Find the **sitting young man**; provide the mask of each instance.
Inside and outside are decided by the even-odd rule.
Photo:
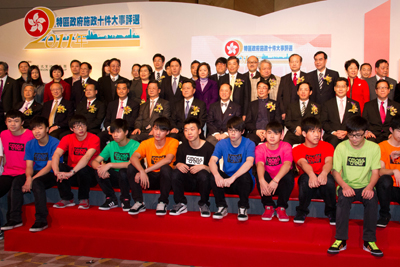
[[[292,155],[292,149],[289,143],[280,140],[281,138],[283,127],[279,122],[275,121],[267,124],[266,129],[266,142],[256,147],[255,153],[256,157],[255,161],[257,168],[257,187],[261,196],[261,201],[266,210],[261,217],[263,220],[271,220],[274,216],[275,211],[280,222],[288,222],[289,218],[286,212],[288,205],[289,198],[294,186],[294,176],[291,170],[293,158]],[[278,199],[277,204],[273,201],[272,196],[278,194]]]
[[[166,215],[167,211],[168,199],[171,188],[171,175],[174,164],[179,143],[176,139],[166,136],[169,134],[171,127],[170,121],[164,117],[160,117],[154,121],[153,130],[154,138],[147,139],[140,144],[139,148],[135,151],[130,160],[130,164],[128,167],[128,178],[132,193],[132,197],[135,203],[128,212],[131,215],[135,215],[146,210],[145,204],[143,201],[143,196],[142,189],[160,190],[160,195],[156,209],[156,215]],[[143,168],[140,161],[146,157],[147,167],[146,169]]]
[[[364,242],[363,249],[375,256],[383,256],[382,251],[376,246],[376,228],[378,208],[378,199],[374,187],[379,178],[380,161],[381,155],[379,146],[373,142],[369,141],[365,139],[368,122],[366,119],[359,116],[351,117],[347,122],[347,129],[349,139],[342,142],[337,146],[334,153],[332,175],[339,186],[337,191],[338,197],[336,220],[336,240],[328,250],[329,254],[336,254],[347,248],[346,241],[348,238],[348,228],[351,205],[354,201],[362,201],[364,208],[363,238]]]
[[[304,143],[294,148],[292,152],[294,160],[298,167],[300,174],[298,181],[299,191],[299,206],[295,207],[297,211],[294,219],[294,223],[304,223],[306,217],[309,212],[308,206],[313,198],[322,198],[325,203],[325,215],[328,216],[331,225],[335,225],[336,221],[336,207],[335,182],[331,173],[334,148],[331,144],[321,140],[321,124],[316,118],[310,117],[303,120],[301,124],[302,132],[305,139]]]
[[[52,157],[59,143],[58,139],[48,135],[49,126],[48,119],[40,116],[36,116],[31,121],[32,131],[35,139],[29,141],[26,145],[25,159],[26,163],[26,168],[25,175],[20,175],[14,178],[11,190],[11,203],[10,220],[6,225],[2,227],[2,230],[9,230],[22,225],[21,211],[24,199],[23,194],[32,191],[35,197],[36,219],[34,224],[29,230],[32,232],[42,231],[48,227],[47,218],[48,214],[46,196],[46,189],[50,188],[56,185],[56,178],[51,168]]]
[[[208,142],[200,139],[201,129],[201,124],[198,119],[189,117],[184,123],[184,134],[187,141],[179,145],[176,157],[176,169],[173,170],[172,175],[172,188],[174,192],[174,199],[176,204],[169,214],[172,215],[178,215],[187,212],[187,200],[183,193],[186,191],[192,192],[197,191],[200,193],[200,199],[198,203],[200,210],[201,217],[210,217],[209,201],[210,185],[210,180],[211,176],[209,167],[207,165],[214,151],[214,146]]]
[[[254,185],[254,181],[251,172],[254,161],[255,144],[250,139],[241,136],[244,132],[244,122],[241,117],[235,116],[228,120],[227,125],[229,139],[224,139],[217,143],[214,151],[209,163],[209,167],[212,173],[211,182],[211,187],[215,196],[215,200],[218,211],[213,214],[213,219],[221,219],[228,214],[227,208],[228,208],[225,198],[225,193],[239,195],[238,210],[238,221],[244,221],[248,220],[247,210],[249,209],[249,197]],[[221,158],[223,158],[223,171],[220,170],[218,165]]]
[[[52,168],[57,179],[57,184],[61,199],[61,200],[52,206],[56,208],[63,208],[75,205],[74,196],[71,190],[71,186],[78,186],[79,209],[86,209],[90,208],[89,201],[89,197],[90,187],[94,187],[96,184],[95,171],[91,166],[91,162],[100,154],[100,141],[99,137],[91,133],[87,132],[87,122],[85,117],[81,115],[74,115],[69,122],[70,130],[74,132],[62,138],[53,156],[52,163]],[[68,159],[67,164],[59,162],[61,156],[66,152],[68,152]]]

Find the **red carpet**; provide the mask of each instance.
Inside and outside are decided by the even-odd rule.
[[[335,227],[329,225],[328,219],[307,218],[304,225],[296,225],[291,221],[283,224],[275,218],[271,221],[262,221],[258,215],[250,215],[248,222],[238,222],[235,214],[230,214],[222,220],[214,220],[210,218],[201,218],[198,212],[189,212],[184,215],[157,217],[154,210],[149,210],[136,216],[130,216],[119,208],[108,211],[101,211],[94,207],[88,210],[79,210],[75,207],[62,209],[49,208],[50,215],[49,228],[39,233],[31,233],[27,231],[34,221],[34,205],[25,205],[24,210],[24,226],[16,229],[5,232],[5,250],[68,255],[78,255],[108,258],[112,258],[207,266],[249,266],[273,264],[277,266],[352,266],[396,266],[400,259],[400,224],[392,221],[388,227],[377,231],[378,245],[386,255],[382,258],[376,258],[362,250],[362,221],[350,221],[348,249],[335,256],[328,255],[326,251],[334,240]]]

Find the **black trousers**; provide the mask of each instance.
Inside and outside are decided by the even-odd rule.
[[[287,142],[292,146],[296,144],[304,143],[305,140],[303,136],[302,135],[300,136],[295,135],[293,132],[287,131],[283,140],[283,141]]]
[[[259,136],[258,137],[256,133],[249,133],[245,136],[256,144],[256,146],[261,143],[261,140]]]
[[[132,139],[136,141],[141,142],[150,138],[154,136],[151,136],[147,133],[142,132],[141,134],[137,134],[133,135],[130,136],[130,139]]]
[[[66,128],[64,127],[62,128],[60,128],[51,132],[49,135],[56,138],[60,140],[63,136],[64,136],[66,135],[61,136],[62,134],[63,133],[67,131],[68,130],[67,126]]]
[[[258,179],[256,179],[257,183],[257,187],[261,197],[261,201],[264,206],[271,206],[275,208],[280,207],[282,207],[286,209],[288,208],[288,202],[292,191],[294,186],[294,176],[291,170],[284,176],[283,176],[281,180],[279,181],[278,186],[274,194],[270,196],[261,196],[261,192],[260,185]],[[264,179],[269,183],[270,183],[272,179],[268,172],[264,172]],[[272,197],[276,195],[278,195],[278,200],[276,205],[272,198]]]
[[[102,151],[106,145],[108,141],[113,141],[112,135],[108,134],[108,131],[106,130],[104,131],[103,131],[96,135],[100,138],[100,147]]]
[[[377,196],[380,204],[380,208],[379,213],[381,217],[387,218],[391,218],[390,209],[390,202],[392,201],[396,202],[400,204],[400,188],[398,187],[394,187],[393,184],[393,180],[391,176],[389,175],[384,175],[379,178],[379,179],[376,185]]]
[[[130,200],[130,194],[129,196],[130,188],[129,183],[127,175],[127,170],[128,169],[124,168],[117,171],[113,169],[109,169],[108,172],[110,173],[110,177],[105,179],[103,179],[99,177],[97,171],[95,172],[95,176],[98,183],[102,190],[106,196],[107,197],[115,201],[117,200],[115,192],[113,188],[119,188],[121,193],[120,197],[120,201],[123,202],[126,198],[126,200]]]
[[[339,139],[334,135],[326,133],[325,133],[323,137],[323,140],[331,144],[336,148],[337,145],[343,141],[347,140],[348,139],[347,135],[344,139]]]
[[[0,198],[7,194],[10,190],[12,186],[13,180],[19,176],[1,175],[0,178]],[[7,207],[8,205],[6,216],[6,220],[8,221],[10,220],[11,202],[11,193],[9,193],[7,197]],[[25,174],[22,175],[25,176]]]

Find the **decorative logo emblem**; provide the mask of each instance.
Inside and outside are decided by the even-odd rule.
[[[236,56],[242,52],[243,48],[243,46],[241,42],[237,40],[230,40],[232,41],[228,41],[225,46],[225,51],[226,55],[231,56]]]
[[[35,8],[28,12],[25,17],[24,22],[24,26],[27,33],[33,37],[39,37],[41,36],[48,30],[49,26],[49,18],[45,12],[43,10]]]

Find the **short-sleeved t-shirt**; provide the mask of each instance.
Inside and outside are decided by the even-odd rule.
[[[323,141],[319,141],[318,145],[312,149],[308,147],[303,144],[296,146],[293,150],[293,158],[298,167],[300,176],[305,173],[297,163],[300,159],[304,158],[307,162],[313,169],[314,173],[318,175],[322,172],[326,157],[333,157],[334,151],[334,147],[330,143]]]
[[[184,142],[180,144],[177,151],[176,160],[175,164],[180,163],[186,164],[187,166],[191,167],[195,165],[206,165],[208,166],[209,161],[212,155],[214,150],[214,146],[210,143],[206,141],[203,145],[203,146],[198,149],[194,149],[190,146],[188,142]]]
[[[366,140],[362,148],[357,150],[352,147],[349,140],[345,140],[336,147],[333,160],[333,169],[338,172],[342,171],[342,178],[344,182],[354,189],[360,189],[365,187],[369,184],[372,173],[372,170],[380,169],[380,164],[381,154],[379,145],[371,141]]]
[[[6,163],[4,167],[3,175],[15,176],[24,174],[26,169],[26,164],[24,160],[26,149],[26,145],[29,140],[35,139],[31,131],[27,130],[22,134],[18,136],[14,136],[9,130],[4,130],[6,131],[1,132],[0,136],[2,143],[4,151],[4,155],[6,159]]]
[[[141,159],[146,158],[147,163],[147,167],[150,167],[166,157],[167,154],[171,154],[175,156],[169,165],[173,168],[176,159],[176,155],[179,144],[178,140],[170,137],[166,137],[166,141],[164,145],[161,149],[156,149],[155,142],[154,138],[147,139],[140,144],[138,148],[135,152],[139,153],[141,155]],[[160,172],[160,168],[153,171],[156,172]]]
[[[286,142],[281,141],[277,149],[273,150],[269,150],[266,143],[258,145],[255,152],[256,158],[255,157],[256,165],[259,161],[264,163],[265,171],[269,174],[272,179],[276,176],[284,163],[284,162],[288,161],[292,162],[293,160],[292,152],[292,148],[290,144]]]
[[[68,151],[68,165],[71,167],[75,167],[79,161],[86,153],[90,149],[95,149],[96,151],[90,160],[89,160],[88,164],[91,168],[91,161],[98,156],[100,152],[100,141],[99,137],[87,131],[87,135],[84,140],[80,141],[77,139],[75,134],[69,134],[62,138],[58,146],[58,147],[64,151]]]
[[[39,171],[45,167],[47,165],[48,161],[52,161],[52,157],[59,143],[59,140],[51,136],[49,136],[49,138],[48,143],[44,146],[40,146],[37,139],[30,140],[27,144],[26,146],[27,150],[26,151],[24,160],[30,160],[34,162],[33,169],[35,171]],[[63,157],[60,157],[60,162],[62,162]],[[53,172],[53,170],[50,171]]]
[[[385,163],[385,168],[388,169],[395,169],[400,170],[400,158],[393,160],[392,159],[390,155],[392,151],[400,151],[400,147],[398,147],[392,146],[387,140],[380,143],[379,144],[381,152],[381,159],[379,159]],[[393,182],[393,186],[398,187],[400,186],[400,185],[396,184],[396,180],[392,174]]]
[[[109,158],[112,163],[119,163],[128,162],[133,153],[136,151],[140,144],[137,141],[130,139],[128,143],[124,146],[120,146],[117,142],[113,141],[107,144],[105,148],[101,151],[100,155],[105,161],[109,160]],[[115,171],[119,171],[119,169],[114,169]]]

